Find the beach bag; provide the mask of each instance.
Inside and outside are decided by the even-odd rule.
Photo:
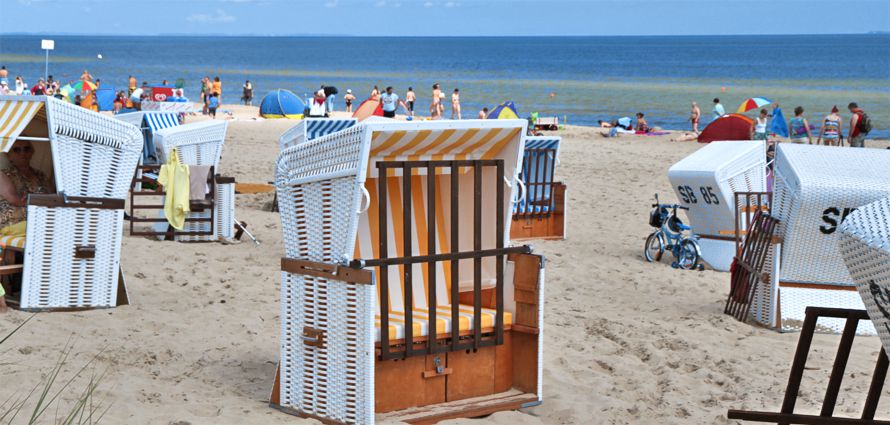
[[[666,212],[665,208],[656,207],[650,212],[649,225],[655,228],[659,228],[663,225],[665,216],[666,216]]]
[[[867,113],[863,112],[858,112],[859,120],[857,124],[860,133],[864,134],[868,134],[872,129],[872,123],[870,118]]]

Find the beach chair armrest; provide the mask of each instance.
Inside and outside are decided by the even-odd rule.
[[[288,273],[319,277],[332,280],[336,280],[354,284],[373,284],[372,273],[367,270],[359,270],[337,264],[317,262],[286,258],[282,258],[281,263],[281,270]]]
[[[28,206],[35,206],[57,208],[78,208],[101,209],[117,209],[124,210],[126,199],[87,197],[81,197],[65,196],[62,194],[31,194],[28,198]]]

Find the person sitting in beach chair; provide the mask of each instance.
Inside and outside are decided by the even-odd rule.
[[[32,167],[31,162],[34,152],[34,148],[30,141],[17,140],[5,156],[9,166],[0,169],[0,234],[4,238],[24,237],[24,228],[23,224],[26,217],[26,207],[29,194],[46,194],[55,192],[53,183],[44,173]],[[3,249],[3,264],[8,265],[22,263],[16,259],[17,251]],[[5,281],[3,291],[10,294],[15,291],[10,281]],[[0,311],[5,307],[5,294],[0,301]]]

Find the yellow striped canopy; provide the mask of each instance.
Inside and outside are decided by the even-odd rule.
[[[0,150],[7,153],[16,139],[39,111],[43,105],[43,101],[27,100],[0,100]]]
[[[472,160],[493,158],[512,141],[517,141],[521,136],[521,129],[516,127],[472,128],[433,130],[408,130],[374,131],[370,151],[369,172],[371,177],[377,177],[376,161]],[[423,169],[416,169],[421,174],[425,173]]]

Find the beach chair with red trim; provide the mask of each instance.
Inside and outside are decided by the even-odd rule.
[[[513,201],[517,198],[526,120],[465,120],[455,121],[365,123],[287,148],[279,155],[276,178],[285,248],[282,262],[280,363],[270,404],[289,413],[333,423],[373,424],[376,420],[418,422],[482,415],[541,403],[544,259],[526,246],[511,246],[509,239]]]
[[[142,138],[138,129],[131,125],[50,97],[40,96],[0,96],[0,140],[3,152],[8,152],[17,139],[30,141],[35,150],[31,165],[53,179],[57,194],[31,194],[28,199],[26,233],[24,238],[2,238],[4,250],[19,250],[23,259],[20,297],[12,303],[25,310],[53,310],[112,307],[129,302],[120,267],[120,259],[124,204],[133,171],[137,165],[142,149]]]

